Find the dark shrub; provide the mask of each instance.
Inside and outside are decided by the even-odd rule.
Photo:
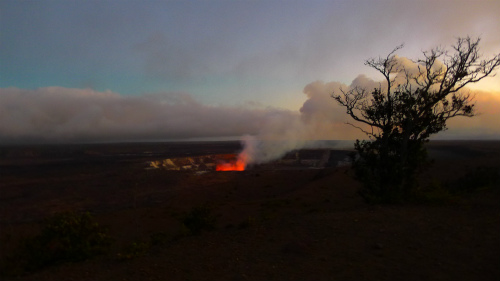
[[[8,262],[13,265],[12,271],[21,271],[32,272],[48,266],[66,262],[73,262],[82,261],[105,252],[109,247],[111,240],[104,229],[96,223],[92,221],[92,217],[88,212],[81,214],[70,212],[66,212],[54,216],[46,220],[39,235],[32,237],[23,239],[18,250],[14,255],[10,257]]]

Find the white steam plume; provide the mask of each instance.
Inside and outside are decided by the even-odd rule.
[[[334,90],[341,88],[349,87],[337,82],[325,83],[321,81],[317,81],[307,85],[304,89],[304,93],[308,98],[300,110],[300,114],[284,116],[280,114],[269,115],[266,121],[260,129],[258,134],[253,136],[247,136],[243,138],[244,149],[242,153],[245,155],[248,164],[257,164],[267,162],[281,157],[290,151],[306,147],[324,145],[318,140],[334,140],[351,139],[359,133],[342,123],[346,120],[345,113],[339,107],[331,97]]]
[[[349,122],[365,129],[368,128],[349,119],[344,108],[339,106],[331,96],[334,92],[339,93],[339,89],[348,90],[354,87],[360,87],[370,90],[381,87],[386,87],[386,81],[375,81],[363,75],[358,75],[349,86],[338,82],[325,83],[320,80],[309,84],[303,89],[308,98],[300,110],[300,115],[283,116],[278,114],[270,116],[257,135],[243,138],[244,147],[243,154],[245,154],[248,164],[256,164],[270,161],[281,157],[290,151],[308,146],[317,146],[322,144],[313,140],[343,140],[361,138],[367,138],[357,128],[344,124]],[[500,120],[500,92],[474,91],[478,115],[472,118],[455,118],[449,121],[449,130],[435,136],[432,138],[474,139],[500,139],[500,125],[497,120]],[[417,64],[407,58],[395,56],[400,66],[411,73],[416,73],[418,69]],[[395,79],[396,82],[404,83],[406,78],[399,74]],[[438,61],[436,68],[442,66]]]

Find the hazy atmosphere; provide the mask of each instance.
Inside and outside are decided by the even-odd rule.
[[[386,55],[395,47],[403,43],[405,47],[396,54],[402,58],[419,59],[424,51],[437,46],[450,47],[459,36],[481,37],[480,50],[486,59],[500,51],[500,2],[496,1],[61,1],[6,1],[0,3],[0,143],[147,141],[199,139],[226,139],[254,135],[269,139],[360,139],[364,135],[345,123],[348,119],[343,108],[337,105],[330,95],[341,87],[357,86],[374,87],[383,78],[364,64],[365,59]],[[438,134],[436,138],[459,139],[500,139],[500,74],[481,81],[469,89],[476,94],[478,117],[451,119],[448,131]]]

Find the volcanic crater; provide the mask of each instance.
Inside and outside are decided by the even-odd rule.
[[[82,145],[0,146],[0,262],[10,260],[23,239],[38,235],[45,219],[62,212],[89,212],[97,223],[107,229],[114,242],[108,252],[95,258],[80,262],[60,263],[35,272],[29,272],[13,277],[2,275],[3,280],[329,280],[498,280],[500,276],[500,183],[500,141],[437,142],[429,143],[429,155],[435,162],[420,178],[424,185],[470,187],[470,191],[449,196],[445,202],[396,205],[369,205],[356,193],[360,185],[353,177],[346,160],[350,150],[316,149],[295,151],[272,163],[251,165],[243,172],[216,172],[214,168],[218,162],[235,161],[242,148],[238,142],[109,144]],[[200,208],[210,214],[214,226],[194,236],[187,233],[182,219]],[[142,246],[130,259],[120,258],[131,245]]]

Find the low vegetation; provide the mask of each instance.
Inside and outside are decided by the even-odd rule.
[[[474,170],[470,171],[463,176],[452,181],[444,182],[433,180],[427,187],[420,190],[415,194],[414,199],[422,203],[443,204],[461,202],[472,193],[483,190],[499,188],[500,178],[498,167],[478,167]]]
[[[131,243],[124,246],[121,252],[117,254],[118,261],[119,260],[129,260],[137,258],[143,256],[150,250],[151,246],[151,244],[144,241],[135,241]]]
[[[215,229],[216,217],[212,213],[211,209],[206,206],[201,206],[197,207],[194,207],[186,214],[180,219],[184,227],[188,230],[191,235],[198,235],[202,233],[202,231],[209,231]]]
[[[98,223],[94,222],[92,217],[89,212],[81,214],[74,212],[67,212],[55,215],[44,221],[41,231],[38,235],[31,237],[21,239],[18,247],[14,253],[6,259],[3,265],[3,272],[9,275],[16,275],[39,270],[46,267],[67,262],[76,262],[85,260],[104,253],[108,251],[111,244],[112,240],[107,234],[105,229],[101,227]]]

